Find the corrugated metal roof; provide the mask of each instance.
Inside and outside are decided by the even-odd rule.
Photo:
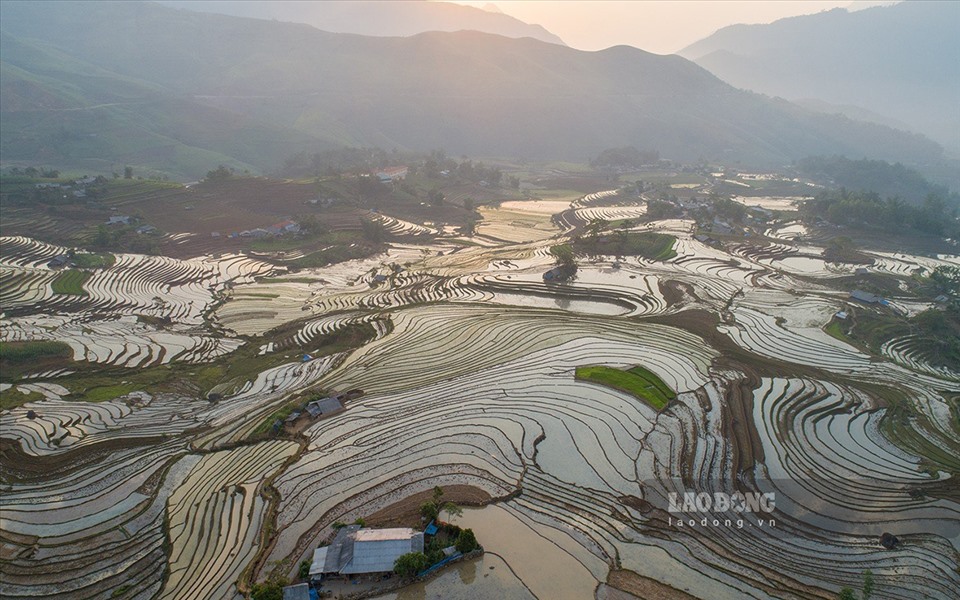
[[[304,583],[295,585],[284,587],[282,591],[282,600],[309,600],[309,593],[310,589],[308,584]]]
[[[384,529],[362,529],[356,532],[352,537],[358,542],[378,541],[401,540],[408,540],[418,532],[410,528],[386,528]]]
[[[393,570],[396,559],[403,554],[423,551],[423,534],[408,529],[408,535],[405,539],[396,537],[398,533],[385,533],[386,539],[380,539],[374,534],[372,540],[356,540],[353,546],[353,559],[340,570],[342,574],[351,574],[389,572]],[[369,530],[378,534],[388,530]]]
[[[356,525],[342,527],[329,546],[314,551],[310,572],[311,576],[331,573],[352,574],[392,572],[396,559],[401,555],[412,552],[423,552],[424,544],[424,534],[409,528],[375,529],[363,529]]]
[[[327,558],[328,547],[322,547],[316,549],[313,554],[311,565],[309,573],[311,577],[323,574]]]

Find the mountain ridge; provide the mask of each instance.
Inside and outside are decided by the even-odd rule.
[[[694,61],[734,86],[791,100],[814,99],[836,106],[853,105],[902,123],[960,153],[960,79],[960,3],[903,2],[892,6],[882,6],[851,12],[841,9],[782,19],[769,24],[729,26],[681,50],[678,54]],[[868,113],[851,110],[849,116],[862,116]]]
[[[160,0],[159,4],[192,11],[307,24],[324,31],[382,37],[405,37],[428,31],[447,31],[474,30],[514,38],[529,37],[550,43],[565,45],[562,39],[539,24],[528,23],[499,11],[494,11],[446,2],[395,0],[388,2],[329,1],[308,3],[279,0],[264,2],[189,0]]]
[[[286,155],[340,145],[368,146],[423,151],[442,148],[461,155],[583,160],[607,148],[631,145],[659,150],[663,156],[687,162],[702,160],[776,166],[813,154],[842,154],[920,164],[941,161],[942,149],[923,137],[830,115],[820,115],[788,103],[733,88],[703,68],[679,56],[660,56],[622,45],[591,53],[527,38],[512,39],[480,32],[429,32],[403,39],[322,32],[310,26],[184,11],[150,3],[103,5],[95,3],[3,4],[3,62],[24,72],[53,77],[95,104],[110,95],[136,94],[164,102],[148,105],[138,121],[136,105],[105,107],[102,120],[117,131],[134,121],[143,146],[151,135],[185,142],[189,146],[262,171],[275,167]],[[38,147],[17,141],[34,134],[49,142],[64,114],[7,110],[2,106],[4,160],[36,160]],[[147,149],[125,150],[120,139],[114,153],[100,147],[98,159],[120,162],[141,160],[159,170],[164,164],[149,162]],[[96,135],[95,123],[76,117],[62,127]],[[221,121],[237,142],[205,124]],[[194,166],[193,176],[216,166],[206,163]],[[45,160],[53,160],[56,146],[47,142]],[[264,152],[256,152],[256,138],[263,138]]]

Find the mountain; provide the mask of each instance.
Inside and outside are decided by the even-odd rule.
[[[733,165],[776,166],[810,155],[843,155],[901,162],[921,166],[941,163],[942,148],[924,137],[837,116],[812,112],[783,101],[736,89],[680,56],[660,56],[623,46],[589,53],[529,38],[515,39],[472,31],[426,33],[407,38],[371,37],[325,32],[306,25],[185,11],[151,3],[5,2],[0,5],[0,62],[3,69],[0,133],[3,160],[55,164],[130,164],[190,178],[221,163],[261,171],[275,168],[286,155],[340,145],[365,145],[425,151],[440,148],[455,154],[584,160],[610,147],[637,146],[680,161],[714,160]]]
[[[492,5],[493,10],[442,2],[422,0],[360,1],[334,1],[310,2],[279,0],[256,2],[237,0],[165,0],[161,4],[189,10],[237,16],[308,24],[324,31],[383,37],[406,37],[429,31],[448,31],[473,30],[514,38],[529,37],[550,43],[563,44],[561,39],[538,24],[529,24],[501,12]]]
[[[960,2],[911,2],[853,12],[837,9],[812,15],[783,19],[767,25],[737,25],[724,28],[678,52],[735,86],[792,100],[814,98],[830,104],[858,106],[906,124],[913,130],[926,134],[956,152],[960,152]]]

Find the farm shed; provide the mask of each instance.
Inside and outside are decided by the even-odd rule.
[[[344,409],[339,399],[332,397],[322,399],[311,402],[305,407],[311,418],[316,418],[321,415],[327,414]]]
[[[392,572],[397,557],[412,552],[423,552],[424,544],[423,533],[409,528],[363,529],[356,525],[342,527],[329,546],[315,550],[310,571],[310,577],[336,575],[353,575]]]
[[[310,600],[310,590],[309,585],[305,583],[284,587],[282,591],[282,600]]]
[[[864,303],[871,304],[877,303],[881,301],[881,298],[871,293],[860,290],[853,290],[850,294],[850,298]]]

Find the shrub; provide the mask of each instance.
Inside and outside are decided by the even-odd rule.
[[[430,564],[427,556],[421,552],[412,552],[399,556],[396,560],[394,566],[394,572],[402,576],[413,576],[426,568]]]
[[[470,528],[466,529],[463,529],[458,536],[455,545],[456,549],[460,552],[465,554],[477,549],[479,546],[474,533]]]

